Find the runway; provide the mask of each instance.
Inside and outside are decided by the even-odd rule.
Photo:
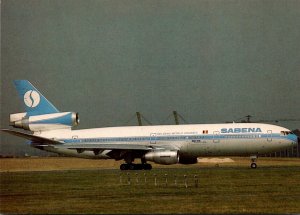
[[[236,162],[224,163],[200,163],[188,166],[186,165],[156,166],[150,171],[119,171],[118,162],[67,158],[24,158],[22,159],[1,159],[1,208],[0,212],[5,214],[18,213],[42,214],[46,213],[55,214],[59,213],[70,214],[113,214],[194,213],[210,214],[215,213],[221,214],[228,213],[248,214],[263,213],[296,213],[300,211],[300,164],[299,159],[260,158],[258,169],[249,169],[249,158],[232,158]],[[195,179],[199,180],[196,187]]]
[[[67,157],[28,157],[26,158],[5,158],[1,159],[0,168],[0,172],[30,171],[41,171],[64,170],[86,170],[115,169],[119,169],[120,164],[124,161],[106,160],[98,160],[86,159]],[[247,157],[221,157],[219,158],[199,158],[197,164],[189,165],[175,164],[177,165],[159,165],[152,162],[153,168],[185,168],[196,167],[200,168],[205,167],[243,167],[248,168],[251,160]],[[258,159],[258,166],[300,166],[300,158],[271,158],[263,157]],[[139,162],[138,160],[135,162]]]

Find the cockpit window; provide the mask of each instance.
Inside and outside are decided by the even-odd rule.
[[[285,135],[292,134],[292,132],[290,131],[281,131],[281,135]]]

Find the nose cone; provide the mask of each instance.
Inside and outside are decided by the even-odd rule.
[[[298,137],[294,134],[288,134],[288,139],[292,141],[293,141],[293,143],[297,144],[298,142]]]

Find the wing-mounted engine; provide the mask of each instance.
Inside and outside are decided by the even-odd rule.
[[[179,161],[179,156],[178,151],[164,151],[161,150],[157,151],[152,151],[145,154],[144,157],[146,161],[151,161],[160,164],[170,165],[171,164],[177,164]]]
[[[72,112],[64,112],[60,113],[55,113],[47,114],[32,116],[27,116],[27,113],[21,113],[11,114],[10,117],[10,125],[17,128],[21,128],[25,130],[36,131],[41,131],[50,130],[61,129],[72,128],[73,126],[77,126],[79,123],[79,117],[78,113]]]

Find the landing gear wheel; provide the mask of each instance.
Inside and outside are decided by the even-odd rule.
[[[135,164],[128,164],[129,166],[129,170],[135,170],[136,168]]]
[[[128,170],[129,168],[128,164],[121,164],[120,166],[120,170]]]
[[[152,165],[150,164],[145,163],[144,165],[143,163],[143,169],[146,170],[151,170],[152,169]]]
[[[251,162],[251,166],[250,164],[251,169],[256,169],[257,167],[257,166],[256,162],[258,157],[256,156],[258,155],[252,155],[251,157],[250,155]]]
[[[250,165],[252,169],[256,169],[257,168],[257,164],[255,163],[251,163],[251,165]]]

